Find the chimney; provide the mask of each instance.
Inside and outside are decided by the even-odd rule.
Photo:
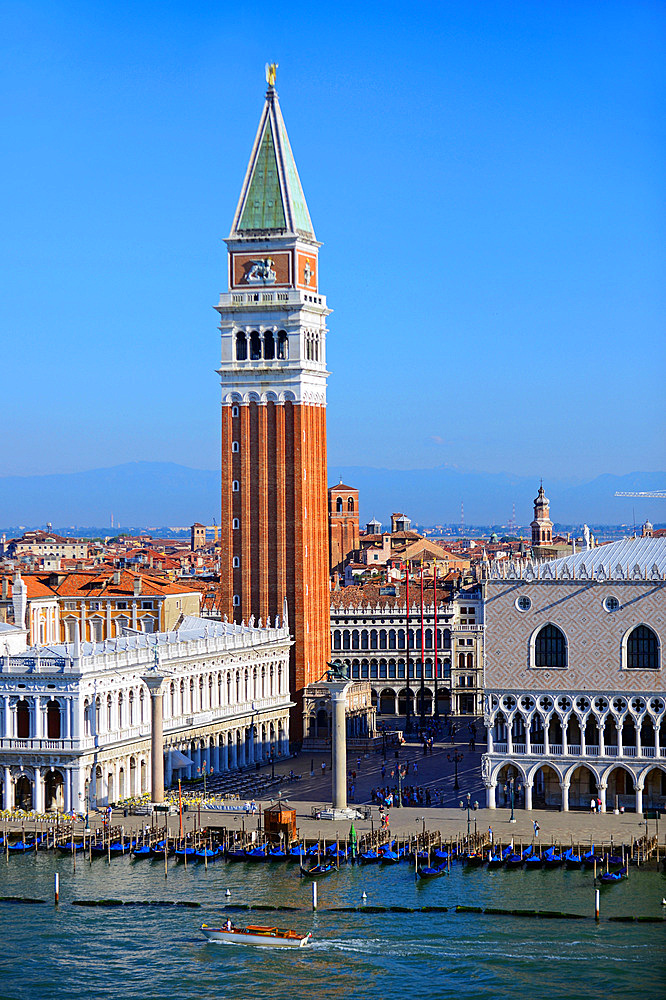
[[[119,586],[121,581],[121,574],[119,570],[115,570],[113,574],[113,582],[114,586]]]
[[[134,579],[134,597],[140,596],[141,592],[141,578],[138,574]]]

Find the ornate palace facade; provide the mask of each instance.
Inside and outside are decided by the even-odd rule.
[[[151,635],[131,635],[98,643],[81,642],[30,649],[18,655],[0,657],[0,688],[2,731],[0,742],[0,779],[3,808],[84,810],[148,792],[150,769],[150,694],[144,679],[157,662],[164,679],[163,697],[165,784],[170,785],[176,772],[183,777],[194,777],[205,761],[208,770],[224,771],[288,753],[290,700],[288,682],[289,628],[227,624],[187,616],[176,631]]]
[[[666,805],[666,749],[662,726],[666,713],[663,653],[666,636],[666,540],[647,537],[620,541],[549,562],[494,565],[488,570],[485,585],[485,716],[489,743],[482,763],[489,808],[505,802],[512,782],[524,807],[590,808],[591,798],[600,799],[602,810],[621,806],[639,811]]]

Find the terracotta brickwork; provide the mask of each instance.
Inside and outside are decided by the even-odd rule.
[[[646,624],[658,634],[663,658],[666,647],[666,588],[663,583],[626,581],[595,582],[572,580],[526,582],[518,580],[492,580],[486,584],[485,690],[540,691],[624,691],[629,692],[664,691],[663,662],[659,671],[623,668],[622,648],[627,634],[637,625]],[[564,669],[547,669],[530,666],[530,646],[533,635],[548,622],[558,626],[566,636],[568,666]],[[604,601],[609,597],[616,597],[620,606],[610,613],[604,608]],[[520,611],[515,602],[524,596],[532,602],[528,611]]]
[[[330,573],[342,572],[347,561],[360,547],[359,532],[358,490],[340,483],[328,489],[328,513],[329,535]]]

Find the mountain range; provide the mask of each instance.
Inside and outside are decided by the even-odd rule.
[[[219,472],[189,468],[175,463],[137,462],[80,472],[32,476],[6,476],[0,478],[0,525],[110,525],[111,514],[115,525],[187,525],[195,521],[211,524],[219,518]],[[532,502],[539,485],[537,478],[503,473],[467,472],[444,467],[404,471],[357,466],[329,467],[329,484],[341,481],[360,490],[361,525],[374,516],[386,525],[394,511],[407,513],[415,523],[426,525],[460,522],[463,503],[465,525],[508,524],[515,503],[515,523],[525,525],[533,518]],[[544,479],[544,486],[551,503],[551,519],[560,524],[619,524],[646,519],[666,521],[665,501],[613,497],[616,491],[642,491],[666,488],[666,473],[636,472],[623,475],[604,474],[584,482]]]

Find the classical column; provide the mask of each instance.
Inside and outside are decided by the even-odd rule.
[[[219,737],[217,737],[213,747],[211,754],[211,767],[214,772],[217,773],[220,771],[220,760],[219,741]]]
[[[659,758],[661,756],[660,737],[660,723],[654,725],[654,731],[655,753],[655,758]]]
[[[543,746],[543,750],[544,756],[548,756],[550,753],[549,732],[550,722],[550,716],[544,722],[543,733],[543,737],[544,741]]]
[[[40,739],[45,735],[44,720],[42,708],[42,698],[37,695],[34,698],[34,735],[36,739]]]
[[[507,732],[507,755],[511,756],[513,753],[513,716],[507,722],[506,730]]]
[[[63,804],[65,813],[71,812],[72,808],[78,808],[78,811],[81,811],[81,806],[77,802],[75,807],[73,807],[72,785],[73,779],[73,773],[71,769],[64,769],[63,774],[64,781],[63,784],[63,790],[64,800]]]
[[[222,771],[226,772],[229,768],[229,759],[228,748],[227,735],[226,732],[223,736],[222,750],[221,754],[220,767]]]
[[[3,795],[3,809],[8,810],[12,808],[13,804],[13,798],[12,794],[13,788],[13,783],[11,771],[9,767],[5,765],[4,770]],[[6,703],[8,703],[8,699],[6,699]]]
[[[496,782],[492,782],[494,783],[486,784],[486,807],[490,809],[496,809]]]
[[[601,812],[604,813],[606,812],[606,795],[607,789],[606,785],[599,785],[599,797],[601,801]]]
[[[568,717],[563,720],[561,725],[562,731],[562,755],[568,755],[568,727],[569,721]]]
[[[616,720],[617,746],[617,756],[620,757],[624,756],[623,736],[623,732],[624,718],[622,718],[619,723]]]
[[[643,812],[643,787],[636,784],[635,790],[636,810],[636,815],[641,815]]]
[[[13,735],[11,727],[11,712],[10,697],[6,694],[3,699],[4,705],[4,737],[9,738]]]
[[[636,756],[641,758],[642,754],[642,750],[641,731],[642,726],[640,722],[637,726],[635,723],[636,747]]]
[[[562,811],[569,811],[569,789],[570,785],[569,782],[562,781],[560,784],[562,795]]]
[[[164,779],[165,787],[170,787],[172,783],[173,779],[172,758],[172,754],[171,749],[167,749],[166,754],[165,776]]]
[[[493,735],[494,723],[486,723],[487,735],[487,753],[492,754],[494,751],[494,739]]]
[[[332,707],[331,731],[332,739],[332,801],[333,809],[343,810],[347,808],[346,761],[346,693],[351,684],[346,681],[337,681],[333,680],[325,683],[331,695]]]
[[[151,801],[155,803],[162,803],[164,799],[164,770],[163,747],[163,714],[162,685],[165,677],[156,671],[141,677],[148,688],[151,696]]]
[[[586,739],[585,735],[587,719],[585,718],[583,721],[579,720],[580,738],[580,753],[581,757],[586,756]]]
[[[533,807],[532,797],[533,787],[533,782],[525,782],[524,788],[525,792],[525,811],[531,811]]]
[[[41,775],[41,768],[37,767],[34,767],[34,780],[33,807],[37,813],[44,813],[44,788]]]

